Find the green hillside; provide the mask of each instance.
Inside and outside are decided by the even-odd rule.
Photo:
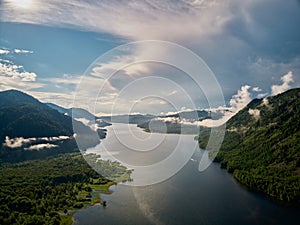
[[[229,172],[233,173],[234,177],[241,183],[255,190],[261,191],[276,200],[290,203],[295,202],[300,203],[300,103],[300,89],[296,88],[275,96],[264,99],[255,99],[242,110],[228,121],[226,125],[226,132],[223,144],[214,162],[220,162],[222,168],[226,168]],[[210,129],[203,129],[199,136],[199,144],[201,148],[205,148],[207,141],[207,135]]]
[[[72,136],[74,134],[73,125],[75,125],[77,129],[81,131],[80,137],[82,142],[80,147],[83,149],[94,146],[99,143],[99,139],[93,130],[68,116],[64,115],[56,110],[51,108],[45,104],[40,102],[36,99],[22,92],[15,90],[10,90],[6,91],[0,92],[0,163],[3,162],[11,161],[15,162],[30,159],[42,158],[47,156],[65,152],[73,152],[77,147],[75,140]],[[24,151],[23,147],[10,148],[3,145],[6,135],[10,138],[15,138],[19,137],[26,138],[39,138],[46,137],[69,136],[70,139],[62,141],[54,141],[50,143],[58,146],[50,150],[46,149],[37,151]],[[101,138],[105,138],[105,130],[98,129],[98,136]],[[46,144],[50,141],[40,141],[34,144]]]

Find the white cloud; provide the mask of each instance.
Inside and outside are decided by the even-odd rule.
[[[58,147],[58,145],[47,143],[45,144],[41,144],[31,145],[31,146],[27,148],[23,148],[26,150],[39,150],[47,148],[48,149]]]
[[[71,108],[73,105],[73,101],[75,93],[73,92],[68,93],[54,92],[35,91],[29,91],[31,90],[25,92],[31,95],[32,95],[40,100],[40,101],[45,102],[49,102],[54,103],[60,106],[67,108]]]
[[[66,140],[71,138],[67,136],[49,137],[42,137],[38,138],[34,137],[28,138],[19,137],[13,138],[9,138],[7,135],[3,144],[5,146],[11,148],[16,148],[21,147],[25,145],[33,145],[28,148],[32,147],[33,149],[37,149],[42,146],[41,144],[37,144],[36,148],[34,144],[38,141],[47,141],[49,142]],[[45,145],[48,145],[49,147],[49,143]]]
[[[37,75],[35,72],[30,72],[26,71],[24,67],[21,65],[16,65],[13,61],[6,59],[0,59],[0,91],[5,90],[11,89],[28,90],[35,88],[43,87],[43,84],[39,83],[36,83]],[[26,50],[15,49],[12,51],[5,49],[0,49],[0,54],[9,54],[13,52],[18,53],[32,53],[32,51]]]
[[[268,106],[269,105],[269,101],[268,98],[264,98],[262,103],[264,104],[262,105]]]
[[[293,82],[293,74],[291,71],[281,77],[282,84],[280,85],[273,85],[271,86],[272,94],[272,95],[276,95],[281,93],[291,88],[290,84]]]
[[[81,75],[71,75],[65,74],[61,77],[56,77],[42,78],[39,80],[49,82],[53,84],[70,84],[75,85],[79,84],[81,77]]]
[[[12,148],[16,148],[20,147],[24,144],[29,143],[36,140],[36,138],[27,138],[27,139],[22,137],[10,139],[7,135],[5,139],[4,146],[6,146]]]
[[[262,91],[262,89],[258,87],[253,87],[252,90],[256,92],[258,92]]]
[[[256,10],[260,15],[264,15],[261,1],[246,0],[242,2],[235,0],[219,0],[211,1],[207,0],[151,1],[130,0],[125,2],[116,0],[90,1],[84,1],[72,0],[68,1],[52,0],[45,0],[42,4],[34,0],[30,10],[20,10],[5,1],[2,6],[0,21],[5,21],[48,25],[53,26],[78,28],[82,30],[88,30],[107,33],[131,40],[157,39],[173,41],[190,48],[206,59],[213,58],[211,62],[207,61],[209,65],[215,64],[218,69],[212,68],[221,79],[228,81],[228,86],[224,85],[224,91],[236,82],[235,90],[240,86],[239,80],[245,82],[241,75],[233,82],[225,71],[227,64],[231,68],[237,65],[244,65],[242,57],[258,50],[256,43],[250,43],[258,41],[259,51],[264,44],[259,41],[264,39],[268,40],[267,30],[263,28],[263,23],[255,16]],[[251,68],[254,74],[258,74],[262,80],[271,80],[265,76],[271,70],[278,70],[273,66],[274,62],[266,56],[267,63],[263,57]],[[74,95],[59,93],[56,97],[54,93],[37,94],[44,99],[65,106],[71,104]],[[138,60],[138,58],[131,60],[120,58],[100,66],[94,72],[99,75],[112,69],[116,69],[125,62]],[[112,83],[106,85],[105,96],[101,96],[101,110],[105,113],[103,107],[107,108],[114,99],[110,94],[117,91],[116,86]],[[137,64],[123,69],[128,76],[122,76],[125,80],[148,71],[146,64]],[[52,83],[65,84],[76,84],[75,80],[61,79],[52,79]],[[147,54],[152,49],[139,49],[137,55]],[[87,82],[87,86],[92,90],[94,86]],[[230,59],[238,59],[238,62],[231,63]],[[266,15],[266,21],[277,21],[271,19]],[[279,66],[285,68],[291,66],[289,64]],[[279,0],[269,5],[278,5]],[[235,74],[235,71],[229,70],[230,74]],[[83,102],[88,101],[83,95]],[[239,51],[232,51],[232,49],[239,49]],[[297,61],[292,64],[299,65]],[[255,87],[253,91],[260,90]],[[61,90],[66,86],[61,85]],[[219,54],[211,54],[216,51]],[[241,58],[235,56],[241,54]],[[169,109],[165,112],[173,110]]]
[[[0,55],[3,54],[9,54],[10,51],[6,49],[0,49]]]
[[[223,110],[224,114],[221,118],[217,120],[209,119],[197,122],[197,125],[201,126],[212,127],[216,127],[221,125],[225,123],[247,105],[251,100],[251,94],[249,91],[252,87],[248,85],[243,85],[240,90],[238,90],[237,94],[232,96],[232,97],[229,103],[231,105],[228,107],[220,107],[219,109]]]
[[[252,87],[248,85],[243,85],[240,90],[238,90],[237,94],[232,97],[230,101],[230,105],[231,111],[237,112],[241,109],[245,107],[251,100],[251,92],[250,94],[249,89]]]
[[[58,0],[46,1],[38,8],[38,3],[30,10],[20,12],[18,8],[14,7],[10,4],[3,4],[3,11],[1,19],[4,21],[67,26],[75,26],[85,30],[90,30],[100,32],[107,32],[135,39],[169,39],[170,35],[183,38],[189,37],[193,34],[201,35],[205,36],[212,33],[217,33],[225,22],[230,18],[231,14],[227,8],[228,4],[220,4],[220,0],[211,2],[207,1],[195,4],[189,1],[181,0],[175,3],[172,1],[164,1],[156,2],[131,0],[127,2],[109,1],[96,1],[92,4],[88,1],[80,1],[74,0],[62,2]],[[222,17],[218,16],[220,13],[222,11]]]
[[[0,62],[12,64],[12,61],[5,59],[1,59],[0,57]]]
[[[33,51],[26,50],[20,49],[14,49],[14,53],[19,54],[24,54],[33,53]]]
[[[23,91],[30,90],[35,88],[39,88],[44,86],[44,84],[38,83],[36,82],[37,74],[33,72],[28,72],[24,70],[23,66],[15,65],[10,61],[8,60],[1,60],[0,63],[0,91],[12,89],[18,89]]]
[[[248,113],[254,117],[255,119],[259,119],[260,115],[260,110],[256,109],[250,109],[249,108]]]
[[[257,95],[257,98],[261,98],[265,97],[268,93],[261,93]]]
[[[8,64],[2,63],[0,61],[0,75],[3,76],[9,77],[13,79],[19,79],[20,81],[24,81],[26,82],[31,81],[35,81],[37,76],[34,72],[28,72],[24,70],[23,66],[20,66],[12,64]]]
[[[33,51],[22,49],[15,49],[11,51],[7,49],[0,49],[0,55],[3,54],[7,55],[7,54],[11,53],[22,54],[29,54],[33,53]]]
[[[40,88],[44,86],[45,85],[40,83],[34,82],[26,82],[22,81],[18,78],[14,78],[2,76],[0,74],[0,91],[8,90],[13,89],[17,89],[26,92],[29,90],[37,88]]]
[[[231,105],[228,107],[224,106],[215,108],[207,109],[207,111],[223,113],[223,116],[219,119],[216,120],[212,119],[207,119],[200,121],[196,121],[179,118],[175,117],[160,118],[156,119],[165,122],[169,122],[182,124],[187,125],[201,126],[210,127],[216,127],[221,125],[227,122],[230,118],[236,114],[242,109],[252,100],[251,95],[252,94],[248,91],[252,88],[248,85],[244,85],[238,90],[236,95],[233,95],[229,103]],[[256,117],[259,116],[259,110],[254,109],[256,110],[250,110],[249,113],[250,114]],[[174,114],[172,111],[170,114]],[[186,111],[191,111],[189,110],[183,110]]]

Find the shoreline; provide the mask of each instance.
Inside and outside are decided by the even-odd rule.
[[[89,187],[93,189],[89,192],[90,196],[90,201],[82,202],[80,201],[76,202],[84,205],[80,208],[71,208],[67,210],[69,211],[65,213],[63,212],[58,212],[60,215],[63,221],[62,225],[63,224],[67,225],[76,224],[76,220],[74,219],[74,215],[80,210],[86,209],[86,208],[95,206],[96,205],[101,205],[106,208],[106,201],[101,200],[100,194],[112,194],[112,193],[109,189],[110,187],[119,184],[110,180],[108,183],[104,184],[87,184],[88,188]]]

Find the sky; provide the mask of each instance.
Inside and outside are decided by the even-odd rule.
[[[129,113],[149,113],[158,114],[195,108],[200,109],[207,108],[228,107],[235,111],[246,105],[253,98],[274,95],[291,88],[300,86],[300,0],[246,0],[242,1],[236,0],[107,0],[98,1],[92,0],[81,1],[77,0],[64,1],[56,0],[0,0],[0,90],[17,89],[39,98],[42,102],[51,102],[64,107],[73,107],[74,98],[77,104],[99,115]],[[144,40],[158,40],[184,47],[200,57],[214,75],[224,97],[224,101],[208,102],[206,97],[216,94],[216,88],[209,86],[208,78],[199,72],[203,88],[197,86],[191,77],[179,68],[161,63],[153,62],[140,62],[143,58],[151,56],[169,58],[175,55],[158,47],[142,46],[118,53],[104,61],[102,56],[121,45]],[[83,86],[92,96],[77,95]],[[97,99],[91,110],[91,105],[85,103],[93,98]],[[112,76],[108,76],[112,70],[117,70]]]

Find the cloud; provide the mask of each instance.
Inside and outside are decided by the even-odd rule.
[[[267,1],[251,0],[240,1],[236,0],[216,0],[212,1],[206,0],[151,1],[145,0],[110,0],[96,1],[88,0],[84,1],[74,0],[67,1],[53,0],[45,0],[42,4],[34,0],[30,10],[22,10],[5,1],[1,6],[0,20],[8,22],[39,24],[56,27],[70,27],[74,29],[93,31],[103,33],[108,33],[121,38],[127,41],[136,40],[155,39],[172,41],[183,45],[191,49],[202,57],[216,74],[217,78],[222,85],[226,99],[230,98],[232,91],[238,89],[245,81],[255,87],[259,81],[263,89],[269,88],[271,84],[271,78],[275,72],[280,74],[292,70],[295,74],[299,71],[299,42],[300,34],[298,26],[300,20],[299,5],[298,1],[265,0]],[[109,107],[114,99],[111,95],[123,86],[149,69],[146,65],[136,65],[125,68],[122,74],[116,75],[106,87],[109,91],[101,99],[101,107]],[[125,57],[113,60],[105,65],[99,65],[100,69],[96,71],[97,75],[117,67],[127,60]],[[59,93],[59,103],[65,105],[72,101],[73,96],[67,94]],[[52,80],[63,89],[67,80]],[[138,55],[145,54],[152,49],[138,49]],[[48,97],[49,101],[56,101],[54,94],[48,93],[55,98]],[[300,82],[299,78],[295,77],[295,82]],[[43,94],[43,98],[47,99],[47,94]],[[107,109],[100,108],[104,113]],[[202,98],[198,102],[203,103]]]
[[[231,111],[236,112],[237,112],[241,109],[245,107],[251,100],[251,92],[250,94],[249,89],[252,87],[248,85],[243,85],[240,90],[238,90],[237,94],[232,97],[230,101],[230,107]]]
[[[10,49],[0,49],[0,55],[5,54],[4,58],[0,58],[0,91],[2,91],[12,89],[17,89],[22,91],[26,91],[38,88],[43,88],[45,84],[37,82],[37,74],[34,72],[30,72],[26,70],[25,69],[23,65],[18,65],[14,63],[11,59],[15,58],[12,53],[20,54],[22,53],[26,54],[27,53],[33,53],[32,51],[20,49],[8,50]]]
[[[201,121],[197,122],[197,125],[201,126],[210,127],[216,127],[221,125],[225,123],[242,109],[252,100],[251,95],[252,94],[248,91],[252,88],[248,85],[243,85],[237,92],[237,94],[233,95],[229,103],[230,107],[220,107],[216,110],[214,111],[220,110],[224,112],[223,116],[219,119],[218,120],[208,119]]]
[[[8,90],[12,89],[16,89],[21,90],[25,92],[29,92],[28,91],[33,89],[40,88],[44,87],[44,84],[39,83],[35,82],[26,82],[22,81],[17,77],[18,78],[14,78],[3,76],[0,75],[0,91]]]
[[[263,98],[269,93],[261,93],[257,95],[257,98]]]
[[[10,51],[6,49],[0,49],[0,55],[3,54],[9,54]]]
[[[291,88],[290,84],[293,83],[293,74],[291,71],[281,77],[282,84],[280,85],[272,85],[271,87],[272,95],[276,95],[281,93]]]
[[[0,60],[0,91],[11,89],[15,89],[24,90],[22,91],[30,90],[35,88],[39,88],[44,86],[43,84],[35,82],[37,77],[37,74],[33,72],[29,72],[24,69],[23,66],[13,64],[11,61],[7,60]]]
[[[256,92],[261,92],[263,90],[261,88],[257,87],[253,87],[252,90]]]
[[[269,102],[268,98],[264,98],[262,104],[266,106],[270,105],[269,104]]]
[[[259,119],[260,117],[260,110],[256,109],[250,109],[249,108],[248,113],[254,117],[255,119]]]
[[[24,144],[29,143],[36,140],[35,138],[28,138],[26,139],[22,137],[10,139],[7,135],[5,139],[4,146],[6,146],[12,148],[16,148],[20,147]]]
[[[200,126],[211,127],[216,127],[221,125],[227,122],[230,118],[236,114],[248,104],[252,99],[249,90],[251,90],[251,86],[247,85],[243,85],[237,92],[237,94],[233,95],[229,103],[229,107],[224,106],[220,106],[216,108],[207,109],[206,111],[209,111],[217,113],[222,113],[223,115],[221,118],[216,120],[212,119],[207,119],[200,121],[195,121],[182,118],[173,117],[159,118],[156,119],[165,122],[169,122],[181,124],[186,125]],[[253,115],[256,119],[259,115],[259,110],[254,109],[250,109],[252,110],[249,110],[249,114]],[[192,111],[190,110],[185,110],[188,111]]]
[[[7,64],[0,62],[0,72],[1,76],[4,76],[9,77],[13,79],[18,79],[25,82],[35,81],[37,76],[34,72],[28,72],[24,70],[23,66],[16,65],[12,64]]]
[[[22,49],[14,49],[11,51],[7,49],[0,49],[0,56],[1,54],[6,55],[11,53],[22,54],[30,54],[28,53],[32,54],[33,52],[33,51]]]
[[[27,93],[34,96],[43,102],[49,102],[54,103],[60,106],[67,108],[71,108],[73,105],[73,103],[75,92],[64,93],[62,92],[52,92],[38,91],[34,91],[30,90],[28,91],[24,91]],[[84,100],[86,100],[85,98]]]
[[[195,4],[189,1],[181,0],[175,3],[170,0],[158,2],[142,1],[138,1],[134,0],[126,1],[107,0],[103,1],[80,1],[74,0],[62,2],[58,0],[46,1],[41,4],[35,3],[34,7],[30,10],[20,12],[20,9],[14,7],[10,4],[4,3],[2,6],[2,21],[18,22],[38,24],[56,25],[65,27],[74,26],[83,30],[87,30],[112,33],[133,39],[166,39],[169,35],[180,37],[187,37],[195,33],[203,35],[214,33],[227,21],[229,16],[225,6],[218,1],[211,2],[207,1]],[[223,10],[223,17],[214,17]],[[181,32],[183,27],[186,32]],[[200,23],[194,23],[195,19]],[[206,11],[202,9],[211,9]]]
[[[20,49],[14,49],[14,53],[19,54],[24,54],[33,53],[33,51],[26,50]]]
[[[49,143],[45,144],[39,144],[35,145],[37,142],[44,141],[50,142],[66,140],[71,138],[67,136],[49,137],[42,137],[38,138],[34,137],[28,138],[19,137],[13,138],[9,138],[7,135],[3,144],[5,146],[11,148],[16,148],[23,147],[28,145],[32,145],[28,148],[30,150],[34,149],[39,150],[37,149],[48,147],[46,146],[51,146]],[[43,146],[45,147],[42,147]],[[32,146],[32,149],[31,148]]]
[[[41,78],[40,80],[52,83],[60,84],[61,83],[66,84],[70,84],[75,85],[79,84],[81,77],[81,75],[73,75],[65,74],[61,77],[55,77],[45,78]]]
[[[41,144],[31,145],[30,147],[26,148],[23,149],[25,150],[39,150],[47,148],[48,149],[58,147],[58,145],[47,143],[45,144]]]

